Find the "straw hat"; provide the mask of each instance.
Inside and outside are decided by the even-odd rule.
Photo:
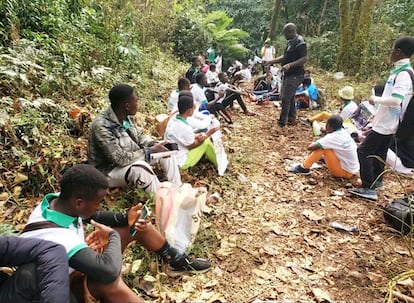
[[[344,99],[347,100],[353,100],[354,98],[354,91],[353,87],[349,86],[346,86],[344,87],[338,91],[339,96]]]

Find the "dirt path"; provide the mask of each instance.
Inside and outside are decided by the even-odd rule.
[[[273,125],[278,112],[272,104],[261,107],[249,104],[259,115],[255,117],[247,117],[241,114],[236,115],[236,122],[230,133],[226,135],[226,147],[230,150],[231,174],[215,180],[210,189],[221,193],[222,199],[212,207],[214,212],[206,218],[199,240],[206,241],[209,247],[209,256],[213,259],[214,269],[203,277],[196,277],[191,280],[199,289],[198,293],[189,297],[206,301],[250,302],[256,300],[299,301],[327,301],[365,302],[382,301],[386,293],[388,279],[412,267],[414,263],[401,237],[384,224],[382,214],[382,205],[403,192],[395,176],[388,174],[384,182],[385,190],[380,193],[380,200],[378,204],[350,197],[346,191],[349,181],[332,178],[324,167],[312,171],[312,176],[299,176],[288,173],[285,168],[294,162],[300,162],[306,154],[306,147],[313,138],[310,127],[301,124],[280,131]],[[354,233],[342,232],[328,226],[332,220],[351,226],[357,226],[359,231]],[[403,185],[412,184],[412,179],[404,178]],[[299,115],[305,118],[310,112],[302,110]]]

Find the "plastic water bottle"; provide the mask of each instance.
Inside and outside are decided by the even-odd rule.
[[[320,136],[321,134],[321,127],[319,123],[317,122],[319,121],[313,121],[312,126],[314,136]]]
[[[347,226],[335,221],[331,222],[330,221],[329,226],[330,226],[338,230],[340,230],[350,232],[359,232],[358,227],[354,226]]]

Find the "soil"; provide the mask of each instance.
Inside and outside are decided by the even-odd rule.
[[[384,301],[388,288],[388,282],[398,274],[413,268],[414,262],[410,254],[411,238],[404,238],[385,224],[383,217],[383,206],[397,197],[403,196],[405,190],[413,184],[413,178],[387,173],[384,179],[384,189],[379,192],[379,202],[374,202],[352,197],[347,192],[347,188],[358,183],[359,179],[344,180],[332,177],[325,166],[311,170],[311,176],[293,175],[286,170],[294,163],[301,162],[307,154],[306,147],[314,140],[311,127],[302,123],[281,129],[274,122],[280,113],[273,104],[259,106],[252,103],[248,106],[256,112],[257,116],[249,117],[234,111],[235,123],[231,128],[224,125],[225,144],[230,160],[229,173],[222,177],[198,177],[199,185],[209,186],[210,192],[217,191],[221,196],[217,202],[208,204],[213,210],[205,218],[195,245],[206,247],[213,264],[212,270],[205,274],[168,282],[176,286],[174,295],[166,296],[174,300],[244,302],[267,300],[302,302],[316,301],[375,302]],[[341,231],[329,226],[333,220],[349,227],[356,226],[358,232]],[[299,118],[305,118],[318,111],[303,110],[298,112]],[[196,182],[197,178],[186,175],[187,181]]]

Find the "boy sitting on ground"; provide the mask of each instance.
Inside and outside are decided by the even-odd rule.
[[[318,90],[316,86],[312,83],[310,78],[304,78],[302,85],[298,88],[296,92],[295,99],[296,104],[299,104],[299,108],[310,108],[310,109],[318,107],[317,98],[318,100]]]
[[[308,146],[308,150],[312,151],[308,158],[304,161],[302,165],[298,165],[290,169],[289,172],[308,175],[312,164],[320,160],[323,155],[327,168],[334,177],[350,178],[359,171],[359,163],[357,153],[357,146],[356,144],[348,132],[342,127],[343,119],[338,115],[332,115],[328,120],[326,124],[326,135]]]
[[[177,162],[181,169],[187,169],[196,165],[204,155],[205,155],[210,162],[217,168],[217,159],[214,147],[209,137],[220,128],[218,127],[211,128],[205,133],[194,134],[193,128],[187,123],[187,118],[193,115],[195,107],[192,95],[188,93],[180,93],[179,97],[178,106],[179,113],[171,118],[168,123],[165,134],[164,139],[170,142],[178,144],[178,152],[176,156]]]

